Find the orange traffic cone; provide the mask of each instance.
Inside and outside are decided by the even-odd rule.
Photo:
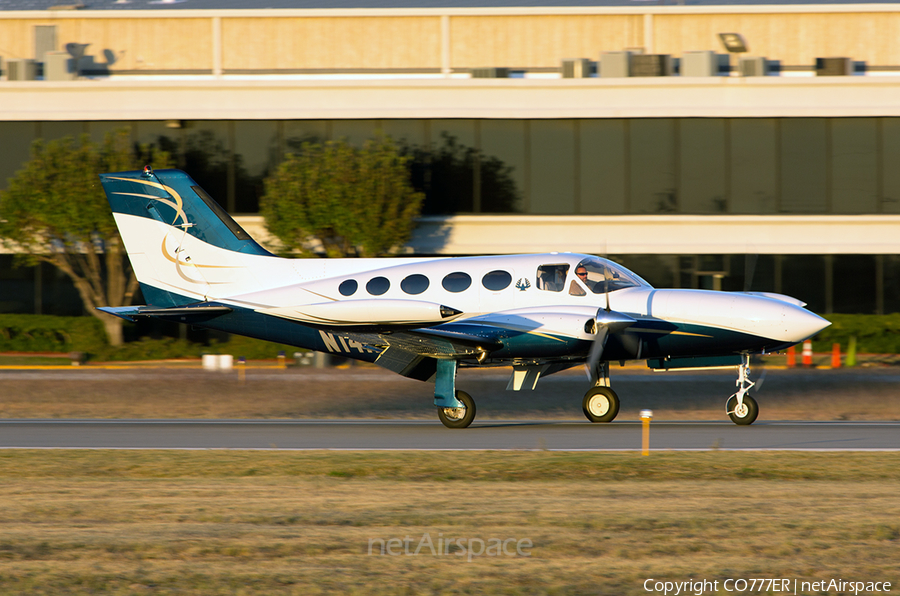
[[[787,350],[787,362],[786,364],[788,368],[794,368],[796,365],[796,351],[794,346],[790,346]]]
[[[812,366],[812,344],[811,340],[807,340],[803,342],[802,357],[802,365],[808,368]]]

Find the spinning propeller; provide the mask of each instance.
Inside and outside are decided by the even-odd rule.
[[[744,281],[743,292],[751,292],[756,267],[759,254],[745,254],[745,262]],[[760,391],[767,374],[767,370],[764,362],[760,359],[758,363],[758,367],[760,371],[759,377],[755,384],[756,393]]]
[[[609,272],[604,262],[603,266],[604,288],[606,307],[598,309],[593,322],[593,332],[595,337],[590,349],[586,363],[586,367],[592,384],[596,384],[600,376],[600,361],[610,333],[618,333],[637,322],[632,317],[611,310],[609,296]]]

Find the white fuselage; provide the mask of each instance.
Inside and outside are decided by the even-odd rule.
[[[441,320],[437,311],[441,305],[460,312],[453,320],[476,319],[483,323],[512,314],[533,320],[539,332],[591,337],[572,320],[586,321],[602,307],[642,317],[740,332],[788,343],[800,342],[822,328],[822,319],[800,307],[795,300],[741,293],[675,289],[655,289],[646,284],[610,291],[606,292],[576,291],[575,267],[586,255],[571,253],[443,258],[325,259],[295,259],[237,253],[211,245],[177,228],[145,218],[115,214],[138,278],[159,288],[201,301],[214,301],[302,322],[325,320],[334,325],[384,321],[432,324]],[[558,285],[541,287],[539,267],[566,264],[567,272]],[[459,284],[459,278],[469,276],[469,284]],[[347,293],[345,281],[356,288]],[[455,275],[455,284],[444,282]]]

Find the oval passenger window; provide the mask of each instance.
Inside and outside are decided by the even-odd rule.
[[[357,281],[352,279],[348,279],[343,282],[339,285],[339,291],[341,295],[346,296],[350,296],[354,294],[358,289],[358,285]]]
[[[445,276],[442,281],[442,287],[449,292],[457,293],[462,292],[469,288],[471,284],[471,277],[467,274],[463,272],[454,272]]]
[[[405,278],[401,283],[401,288],[405,293],[414,295],[422,293],[428,289],[429,285],[429,280],[425,275],[419,274],[412,274]]]
[[[482,280],[483,286],[488,289],[494,291],[499,291],[504,289],[509,286],[512,280],[511,274],[505,271],[500,270],[497,270],[486,273]]]
[[[390,287],[390,283],[388,279],[384,277],[375,277],[368,282],[365,289],[372,295],[378,296],[387,292]]]

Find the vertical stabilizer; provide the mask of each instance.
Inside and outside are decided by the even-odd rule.
[[[161,170],[154,173],[148,166],[145,170],[103,174],[99,177],[111,206],[128,254],[148,303],[157,306],[176,306],[245,292],[259,288],[254,273],[268,270],[281,261],[263,248],[252,238],[187,174],[178,170]]]

